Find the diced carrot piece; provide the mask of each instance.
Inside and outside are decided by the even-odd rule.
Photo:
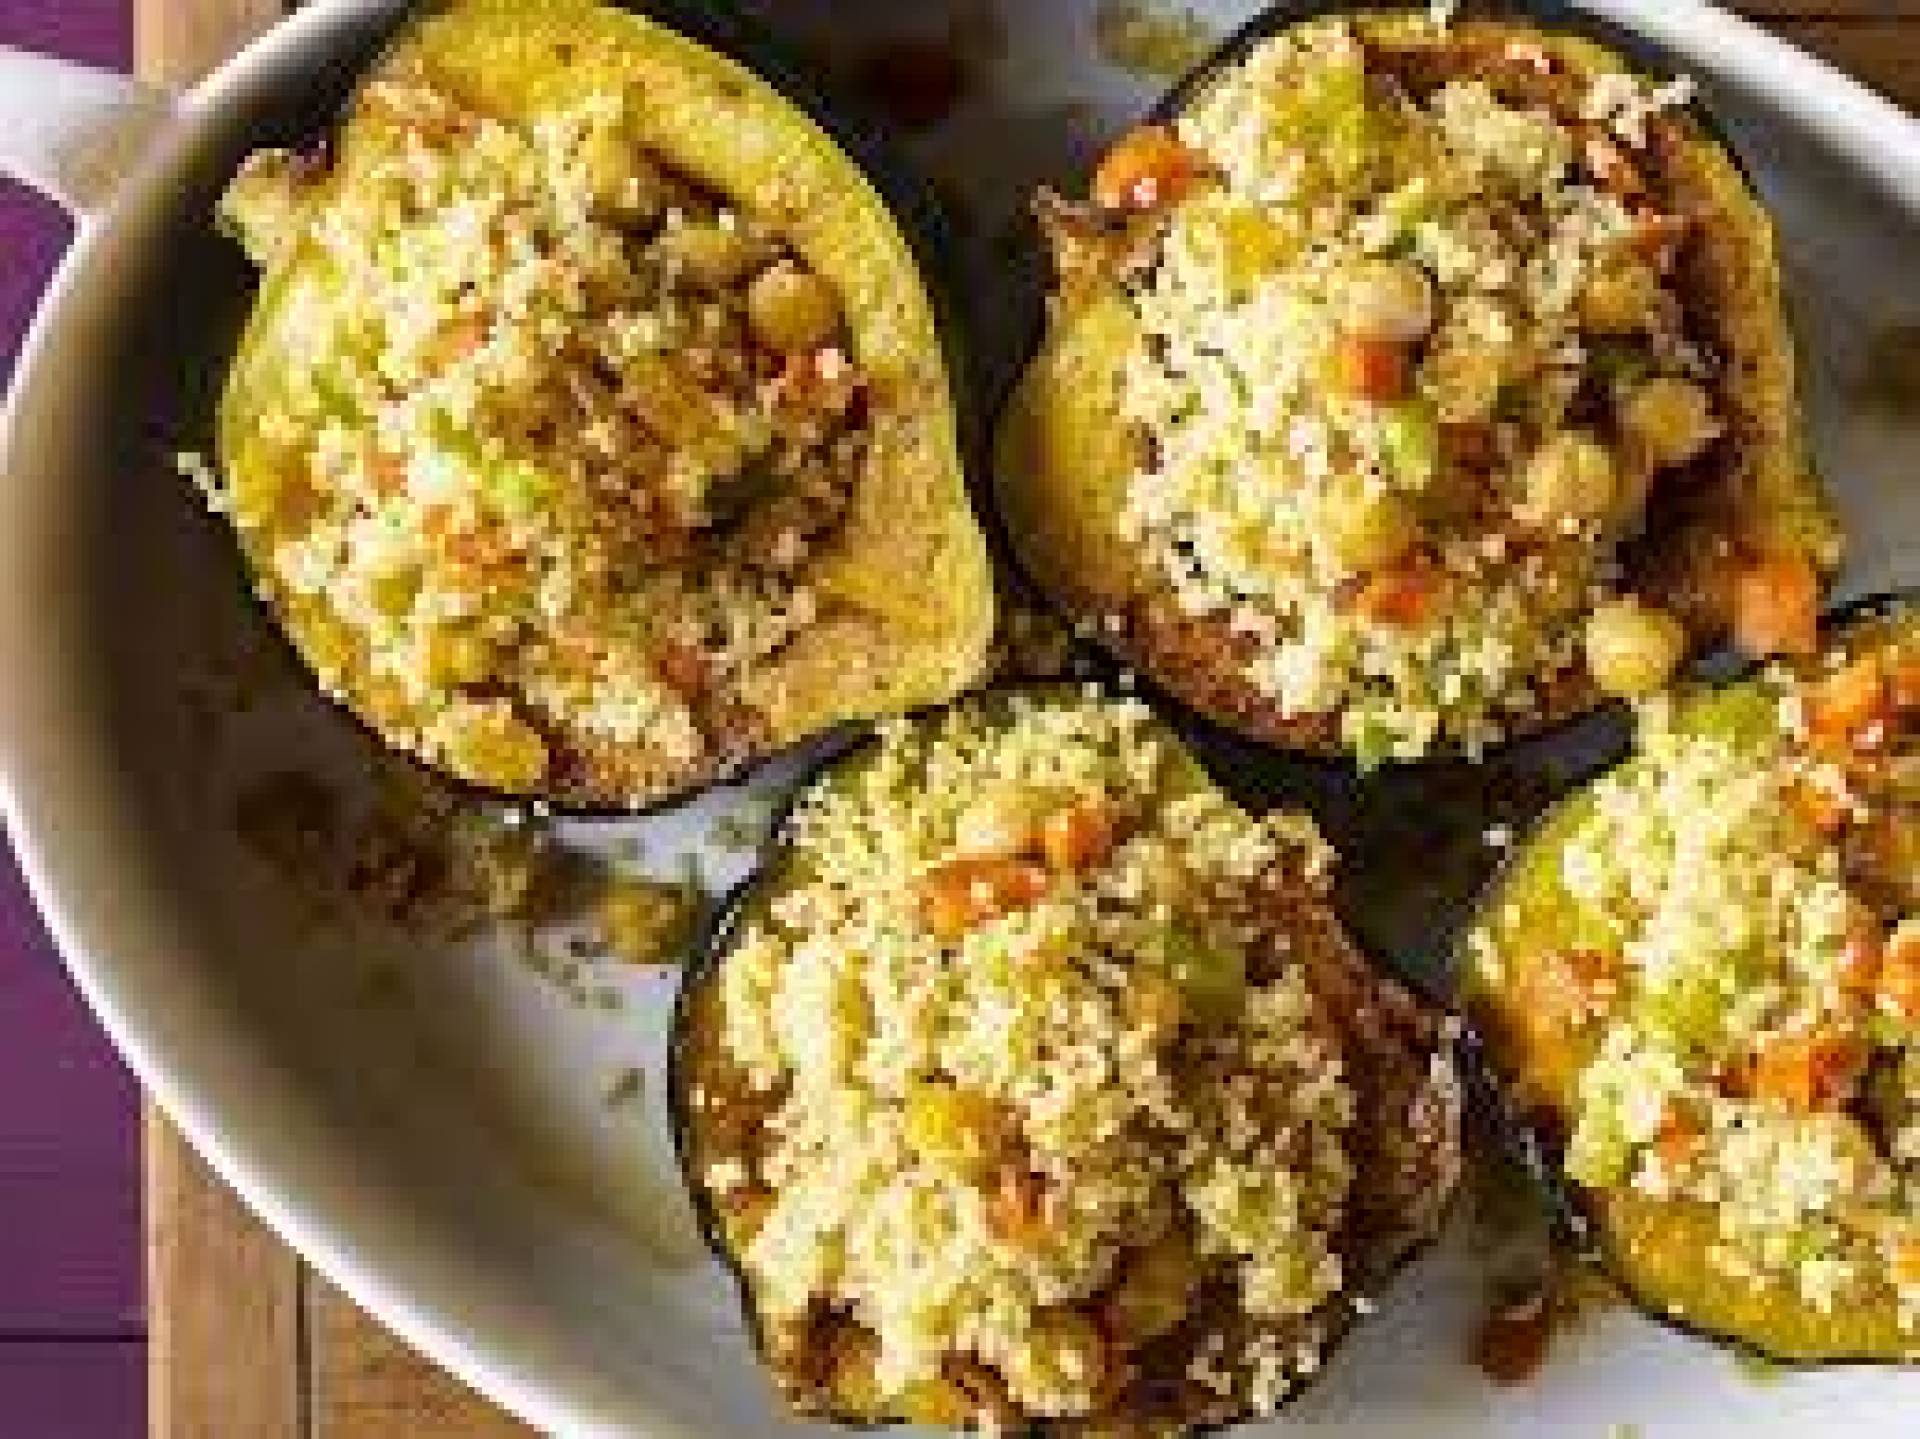
[[[1118,837],[1118,827],[1111,807],[1098,800],[1073,804],[1048,814],[1041,824],[1039,838],[1040,851],[1054,871],[1076,873],[1101,862],[1111,854]]]
[[[1836,834],[1845,827],[1850,812],[1843,798],[1820,786],[1806,781],[1794,781],[1783,793],[1789,807],[1813,829],[1822,835],[1829,836]]]
[[[397,496],[407,488],[408,467],[405,459],[391,452],[382,450],[373,453],[368,468],[375,490],[383,496]]]
[[[1022,1248],[1033,1248],[1044,1237],[1047,1195],[1045,1181],[1023,1165],[1009,1165],[1000,1171],[997,1183],[988,1198],[986,1218],[988,1226],[995,1236],[1004,1242]]]
[[[1859,1076],[1864,1055],[1858,1041],[1845,1033],[1828,1033],[1782,1036],[1768,1044],[1756,1057],[1751,1086],[1756,1097],[1778,1100],[1798,1112],[1810,1113],[1832,1107],[1847,1098]]]
[[[1920,1238],[1909,1238],[1898,1241],[1893,1247],[1889,1257],[1889,1272],[1895,1283],[1908,1287],[1920,1286]]]
[[[1880,991],[1885,953],[1885,938],[1878,922],[1865,906],[1861,906],[1855,915],[1839,961],[1837,979],[1842,992],[1856,999],[1870,999]]]
[[[1812,655],[1818,646],[1817,617],[1819,581],[1813,567],[1804,556],[1782,554],[1762,559],[1743,570],[1735,580],[1733,628],[1735,640],[1754,657]]]
[[[1358,613],[1377,622],[1405,629],[1416,628],[1426,623],[1439,607],[1444,591],[1444,579],[1429,561],[1417,560],[1370,576],[1355,594],[1353,604]]]
[[[670,640],[659,647],[654,656],[654,667],[662,682],[685,700],[696,698],[705,692],[711,680],[711,670],[706,656],[698,647]]]
[[[1333,355],[1334,381],[1338,389],[1357,398],[1376,403],[1386,403],[1402,398],[1408,390],[1411,369],[1409,348],[1404,343],[1357,335],[1345,335],[1337,342]]]
[[[1702,1136],[1694,1117],[1681,1107],[1669,1104],[1654,1142],[1655,1151],[1665,1164],[1672,1166],[1686,1162],[1698,1149]]]
[[[1106,154],[1095,173],[1092,190],[1096,204],[1107,210],[1147,212],[1178,202],[1204,170],[1202,158],[1163,126],[1142,126],[1126,132]]]
[[[1692,223],[1689,217],[1648,210],[1635,215],[1633,232],[1629,243],[1634,252],[1653,262],[1663,275],[1671,270],[1681,246],[1691,230]]]
[[[1883,1006],[1907,1021],[1920,1020],[1920,931],[1909,925],[1900,927],[1889,940],[1881,957],[1879,973],[1879,996]]]
[[[1811,684],[1807,698],[1807,719],[1810,736],[1823,748],[1854,749],[1875,747],[1876,733],[1882,737],[1891,716],[1890,693],[1882,666],[1873,655],[1855,661]]]
[[[1888,689],[1890,701],[1895,710],[1903,714],[1909,714],[1920,710],[1920,653],[1903,652],[1892,655],[1887,666]]]
[[[1619,197],[1629,199],[1646,194],[1646,181],[1621,144],[1606,133],[1596,130],[1587,136],[1582,148],[1582,160],[1587,170],[1599,183],[1602,188]]]
[[[1621,975],[1621,962],[1617,955],[1599,949],[1579,948],[1562,951],[1552,956],[1545,970],[1550,986],[1547,1001],[1566,1018],[1579,1024],[1601,1015],[1618,992]]]
[[[1029,862],[1008,859],[968,858],[954,860],[922,877],[917,887],[917,900],[922,920],[936,937],[944,941],[956,941],[986,921],[1033,905],[1048,892],[1051,881],[1046,870]]]
[[[431,343],[430,358],[435,365],[442,367],[449,366],[472,355],[488,338],[488,326],[486,322],[476,318],[468,317],[455,321],[442,330]]]

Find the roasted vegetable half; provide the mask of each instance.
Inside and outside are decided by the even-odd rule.
[[[1873,600],[1832,622],[1819,658],[1684,695],[1644,723],[1639,753],[1549,814],[1490,890],[1460,952],[1462,1000],[1513,1125],[1574,1236],[1648,1315],[1787,1364],[1910,1360],[1920,1353],[1915,1307],[1920,1218],[1913,1140],[1920,1102],[1920,906],[1920,611],[1909,602]]]
[[[1297,1394],[1401,1262],[1437,1229],[1460,1169],[1459,1099],[1445,1021],[1371,968],[1331,913],[1327,850],[1302,818],[1253,819],[1232,805],[1145,707],[1088,688],[1004,689],[890,729],[820,771],[681,991],[672,1038],[671,1100],[681,1164],[712,1248],[733,1273],[760,1355],[795,1410],[848,1423],[899,1421],[1049,1433],[1173,1433],[1270,1412]]]
[[[263,273],[220,409],[218,492],[261,594],[323,686],[389,743],[482,788],[576,805],[635,808],[683,794],[832,725],[949,699],[980,675],[995,609],[987,558],[964,491],[962,379],[946,351],[924,260],[937,237],[930,200],[728,11],[679,1],[622,7],[593,0],[456,0],[421,9],[357,88],[336,136],[318,152],[256,154],[233,184],[222,213]]]
[[[1040,199],[1058,279],[1042,344],[1000,419],[994,475],[1006,530],[1025,571],[1098,640],[1195,709],[1255,739],[1362,763],[1480,750],[1664,683],[1686,656],[1731,633],[1762,654],[1806,644],[1839,535],[1806,454],[1772,225],[1738,168],[1678,87],[1638,75],[1596,42],[1510,19],[1460,20],[1445,28],[1414,12],[1300,13],[1281,5],[1232,42],[1106,155],[1083,202]]]

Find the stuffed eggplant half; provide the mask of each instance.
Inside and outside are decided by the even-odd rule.
[[[261,270],[261,287],[221,404],[216,500],[230,517],[256,585],[321,683],[390,743],[481,787],[590,806],[636,807],[685,792],[831,724],[943,701],[978,678],[993,619],[986,554],[964,491],[956,395],[906,213],[823,119],[816,103],[649,15],[587,0],[451,0],[414,19],[357,91],[332,146],[321,154],[256,153],[229,188],[222,214]]]
[[[1872,607],[1837,629],[1815,659],[1647,708],[1637,754],[1551,815],[1494,888],[1463,955],[1469,1009],[1549,1181],[1614,1277],[1649,1312],[1782,1361],[1909,1360],[1920,1354],[1920,609]]]
[[[734,1272],[764,1361],[794,1409],[851,1423],[895,1420],[1021,1432],[1173,1434],[1274,1410],[1300,1390],[1401,1260],[1435,1230],[1460,1166],[1458,1091],[1445,1024],[1367,966],[1329,909],[1329,852],[1303,817],[1252,818],[1230,804],[1138,702],[1061,687],[1001,692],[938,715],[886,726],[876,741],[829,767],[803,795],[763,875],[741,900],[704,968],[684,988],[674,1037],[672,1090],[683,1169],[717,1251]]]
[[[1125,135],[1101,162],[1085,204],[1043,196],[1039,210],[1059,279],[1044,342],[1001,419],[995,477],[1010,537],[1032,577],[1129,662],[1206,714],[1261,741],[1373,763],[1481,749],[1665,682],[1690,650],[1732,629],[1759,652],[1810,645],[1820,578],[1837,560],[1837,533],[1805,455],[1771,225],[1730,157],[1689,111],[1687,84],[1642,78],[1594,43],[1501,20],[1439,24],[1424,14],[1378,12],[1257,26],[1176,93],[1170,117]]]

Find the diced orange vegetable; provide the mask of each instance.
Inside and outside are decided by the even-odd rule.
[[[1354,596],[1354,608],[1368,619],[1400,628],[1416,628],[1426,623],[1438,609],[1444,593],[1444,579],[1431,563],[1422,559],[1415,560],[1375,574],[1367,579]]]
[[[710,666],[704,653],[695,646],[670,640],[656,651],[654,663],[656,672],[663,683],[684,699],[697,699],[707,688],[711,679]]]
[[[1604,132],[1596,130],[1588,134],[1582,148],[1582,160],[1589,173],[1598,181],[1602,188],[1619,197],[1630,199],[1646,194],[1646,181],[1621,144]]]
[[[1666,1165],[1672,1166],[1684,1163],[1697,1151],[1702,1139],[1700,1130],[1693,1116],[1680,1106],[1669,1104],[1654,1143],[1655,1151]]]
[[[1900,652],[1891,657],[1887,665],[1889,697],[1893,708],[1904,715],[1920,711],[1920,653]]]
[[[1889,1256],[1889,1272],[1895,1283],[1905,1286],[1920,1286],[1920,1238],[1907,1238],[1899,1241],[1894,1245]]]
[[[1096,204],[1107,210],[1149,212],[1177,202],[1203,172],[1202,158],[1163,126],[1140,126],[1124,134],[1103,158],[1094,176],[1092,190]]]
[[[1886,946],[1879,967],[1879,996],[1883,1006],[1906,1021],[1920,1021],[1920,935],[1910,925],[1896,931]]]
[[[1647,210],[1634,215],[1634,229],[1629,243],[1636,253],[1653,262],[1663,275],[1671,270],[1682,244],[1691,230],[1691,220],[1685,216]]]
[[[1845,827],[1849,814],[1848,806],[1842,798],[1826,788],[1804,781],[1795,781],[1786,788],[1784,796],[1789,807],[1812,828],[1822,835],[1832,836]]]
[[[1601,1014],[1617,993],[1621,976],[1621,961],[1617,955],[1599,949],[1579,948],[1562,951],[1554,955],[1544,972],[1549,976],[1552,993],[1549,1001],[1568,1019],[1580,1024]]]
[[[859,395],[862,382],[860,374],[845,352],[837,346],[828,345],[815,351],[788,354],[775,382],[775,394],[782,407],[791,412],[839,416],[852,409]]]
[[[1009,1165],[1000,1170],[996,1185],[988,1197],[986,1218],[990,1231],[1003,1242],[1022,1248],[1034,1248],[1045,1233],[1046,1203],[1046,1182],[1022,1165]]]
[[[1733,630],[1739,645],[1754,657],[1811,655],[1817,648],[1818,575],[1804,555],[1775,555],[1754,563],[1742,571],[1735,580]]]
[[[918,884],[917,898],[921,919],[935,936],[944,941],[956,941],[981,924],[1005,914],[1029,907],[1045,895],[1052,883],[1046,870],[1030,862],[1006,859],[970,858],[954,860],[922,877]]]
[[[1875,747],[1892,717],[1890,693],[1883,667],[1874,656],[1865,656],[1811,684],[1807,697],[1807,720],[1810,736],[1821,748],[1858,749]]]
[[[1373,403],[1386,403],[1405,397],[1410,381],[1410,351],[1404,343],[1356,335],[1345,335],[1338,341],[1333,353],[1334,383],[1344,393]]]
[[[1858,1040],[1841,1032],[1779,1036],[1757,1054],[1752,1076],[1752,1091],[1756,1097],[1779,1101],[1798,1112],[1809,1113],[1832,1108],[1847,1098],[1860,1075],[1864,1054]]]
[[[1118,839],[1118,827],[1111,807],[1100,800],[1076,803],[1049,813],[1042,822],[1039,834],[1040,850],[1050,866],[1058,872],[1074,873],[1100,863],[1110,855]]]
[[[1842,992],[1856,999],[1870,999],[1880,991],[1886,939],[1878,922],[1863,904],[1856,912],[1839,961],[1837,979]]]
[[[375,451],[369,464],[369,471],[375,490],[383,496],[396,496],[406,490],[408,471],[406,460],[390,451]]]
[[[468,357],[481,347],[488,335],[488,325],[480,319],[468,317],[455,321],[442,330],[431,343],[430,359],[436,366],[445,367]]]

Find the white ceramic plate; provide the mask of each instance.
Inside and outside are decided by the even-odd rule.
[[[558,1434],[762,1435],[799,1429],[775,1415],[718,1267],[701,1252],[671,1164],[659,1099],[662,1030],[673,977],[606,967],[590,976],[620,1007],[589,1005],[493,943],[437,949],[321,924],[233,833],[232,797],[262,771],[311,764],[354,770],[359,740],[281,667],[244,718],[204,703],[208,689],[260,671],[261,620],[235,596],[230,550],[170,471],[168,452],[193,435],[212,371],[197,337],[217,329],[243,275],[206,226],[218,179],[336,43],[387,6],[325,0],[190,99],[185,123],[106,218],[87,226],[19,372],[0,488],[0,731],[9,826],[78,981],[144,1078],[212,1161],[279,1230],[377,1315],[501,1402]],[[1848,591],[1920,579],[1919,415],[1888,405],[1867,371],[1877,343],[1897,325],[1920,326],[1920,129],[1822,65],[1693,0],[1608,0],[1593,7],[1671,51],[1675,66],[1698,75],[1782,219],[1820,459],[1841,499],[1855,539]],[[1860,1370],[1756,1382],[1725,1357],[1620,1312],[1561,1342],[1536,1383],[1496,1391],[1464,1359],[1466,1336],[1485,1308],[1485,1259],[1459,1236],[1413,1269],[1312,1396],[1272,1427],[1346,1436],[1598,1435],[1628,1424],[1644,1435],[1908,1433],[1919,1380]],[[1013,314],[997,232],[1036,178],[1072,176],[1100,137],[1144,108],[1154,86],[1103,64],[1093,42],[1094,0],[951,0],[951,4],[764,0],[779,22],[844,50],[880,33],[961,31],[980,71],[964,105],[912,147],[965,195],[973,226],[968,316],[1002,357]],[[632,823],[562,825],[569,843],[640,846],[649,865],[671,870],[691,854],[716,885],[738,874],[740,858],[702,845],[714,815],[742,802],[725,792],[683,813]],[[609,1106],[609,1084],[635,1064],[648,1076],[640,1102]],[[1244,19],[1254,5],[1222,0],[1198,8],[1216,29]]]

